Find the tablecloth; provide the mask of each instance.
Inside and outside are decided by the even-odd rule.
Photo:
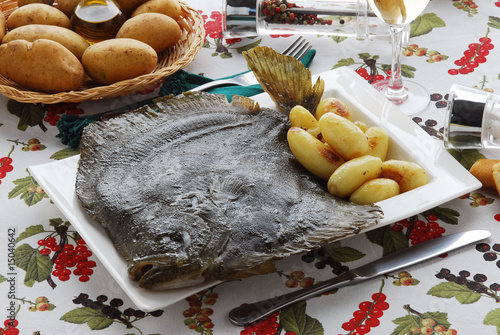
[[[393,335],[414,334],[500,334],[500,259],[500,213],[498,192],[481,188],[397,223],[335,242],[321,249],[280,261],[274,273],[220,284],[192,295],[172,305],[153,312],[140,311],[112,278],[104,266],[27,170],[31,166],[60,160],[78,154],[60,141],[56,124],[62,114],[91,115],[143,100],[157,92],[142,92],[137,95],[99,101],[50,105],[20,104],[4,96],[0,97],[0,241],[0,304],[2,312],[0,334],[151,334],[284,334],[288,335],[353,334]],[[454,83],[500,93],[500,46],[500,2],[493,0],[431,0],[423,14],[412,23],[410,40],[404,49],[402,59],[405,80],[411,79],[425,86],[431,95],[431,102],[426,111],[411,118],[437,141],[442,141],[444,118],[450,86]],[[295,290],[341,273],[423,240],[470,229],[486,229],[492,233],[491,238],[414,266],[370,280],[360,285],[342,288],[297,304],[250,326],[233,326],[228,319],[228,311],[237,306]],[[221,5],[218,1],[190,0],[187,2],[203,14],[207,35],[205,43],[197,58],[184,70],[212,78],[225,77],[248,69],[241,51],[257,45],[268,46],[280,50],[290,43],[294,36],[263,36],[239,39],[225,39],[220,37]],[[375,80],[386,77],[390,62],[390,43],[388,39],[363,40],[314,35],[306,37],[317,53],[309,69],[315,74],[346,66],[370,81],[367,61],[374,62],[378,72]],[[500,159],[500,154],[494,150],[463,150],[451,152],[467,169],[475,159],[484,157]],[[59,247],[74,264],[51,258]]]

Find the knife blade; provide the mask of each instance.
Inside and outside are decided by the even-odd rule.
[[[333,289],[356,284],[386,273],[394,271],[403,267],[407,267],[440,255],[474,242],[490,237],[491,233],[485,230],[475,230],[453,234],[441,237],[421,243],[394,253],[357,268],[348,271],[339,276],[294,292],[234,308],[229,313],[229,318],[232,323],[239,326],[248,324],[299,301],[307,299],[324,293]]]

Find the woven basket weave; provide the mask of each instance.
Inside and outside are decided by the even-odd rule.
[[[190,64],[195,58],[203,45],[205,36],[204,22],[199,12],[182,2],[180,2],[182,13],[179,21],[182,31],[180,42],[159,55],[158,63],[154,71],[149,74],[144,75],[131,79],[122,81],[106,86],[100,86],[87,76],[84,85],[77,91],[64,92],[53,94],[31,91],[27,90],[19,85],[0,75],[0,93],[12,99],[26,103],[40,103],[51,104],[63,102],[79,102],[89,100],[96,100],[106,98],[110,98],[135,93],[145,89],[150,89],[161,80]],[[17,8],[17,0],[0,0],[0,7],[6,18]]]

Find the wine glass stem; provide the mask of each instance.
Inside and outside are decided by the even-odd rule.
[[[385,94],[388,99],[392,101],[397,103],[401,103],[408,98],[408,93],[404,87],[401,72],[401,61],[402,45],[402,41],[404,26],[395,26],[391,25],[392,52],[391,75],[388,87]]]

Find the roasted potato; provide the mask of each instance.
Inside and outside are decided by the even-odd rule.
[[[416,163],[400,160],[396,160],[392,159],[383,162],[382,167],[382,173],[380,174],[380,178],[389,178],[394,180],[398,183],[400,188],[400,192],[403,193],[424,185],[428,183],[428,176],[425,170]]]
[[[379,177],[382,171],[382,160],[378,157],[366,155],[347,161],[334,171],[328,181],[327,186],[329,193],[335,196],[342,198],[348,197],[366,181]]]
[[[181,15],[181,8],[179,2],[176,0],[149,0],[142,4],[135,9],[131,15],[132,18],[140,14],[145,13],[158,13],[166,15],[172,18],[177,21]]]
[[[49,5],[38,3],[33,3],[17,8],[11,13],[6,22],[9,31],[24,25],[35,24],[50,25],[59,26],[70,29],[71,25],[70,19],[61,11],[54,7]]]
[[[52,40],[61,44],[71,51],[80,61],[85,50],[89,47],[89,43],[81,36],[75,32],[69,29],[57,26],[52,26],[36,24],[31,25],[25,25],[8,32],[3,39],[1,43],[7,43],[14,40],[25,40],[31,42],[33,42],[39,39],[47,39]]]
[[[364,132],[352,122],[345,118],[334,113],[326,113],[318,121],[323,139],[333,150],[339,154],[346,160],[352,159],[366,154],[368,150],[368,141]]]
[[[371,127],[365,132],[368,142],[368,150],[366,154],[379,157],[384,161],[386,158],[389,146],[389,137],[385,130],[379,127]]]
[[[322,142],[305,130],[298,127],[291,127],[287,134],[287,138],[290,149],[299,162],[311,173],[327,181],[335,170],[344,163],[344,159],[332,151]]]
[[[499,195],[500,195],[500,163],[496,163],[498,164],[493,165],[492,169],[492,173],[496,189]]]
[[[299,127],[306,130],[312,135],[316,137],[320,134],[320,130],[318,122],[316,118],[305,108],[299,105],[292,108],[289,114],[290,123],[292,127]]]
[[[363,205],[374,203],[384,200],[388,199],[399,194],[399,187],[398,183],[391,179],[385,178],[376,178],[365,182],[358,188],[352,193],[349,199],[350,201],[358,204]]]
[[[351,115],[344,103],[342,103],[339,99],[331,97],[326,99],[321,100],[317,107],[314,113],[314,115],[318,121],[325,113],[332,112],[345,118],[352,121]]]
[[[134,78],[138,76],[150,73],[154,70],[157,64],[158,57],[156,51],[151,47],[145,43],[134,39],[124,38],[117,38],[103,41],[92,45],[86,49],[82,57],[82,62],[86,72],[94,81],[104,85],[108,85],[120,81]]]
[[[116,38],[132,38],[143,42],[149,45],[158,53],[177,44],[181,37],[181,30],[176,21],[167,15],[155,13],[143,13],[127,20],[118,31]]]
[[[40,39],[34,42],[30,42],[23,40],[15,40],[5,44],[0,45],[0,73],[14,82],[31,90],[51,93],[55,93],[76,90],[83,84],[85,77],[84,70],[79,60],[69,50],[59,43],[50,40]]]
[[[361,121],[354,121],[354,124],[359,128],[360,128],[365,134],[368,129],[368,127],[366,123]]]

